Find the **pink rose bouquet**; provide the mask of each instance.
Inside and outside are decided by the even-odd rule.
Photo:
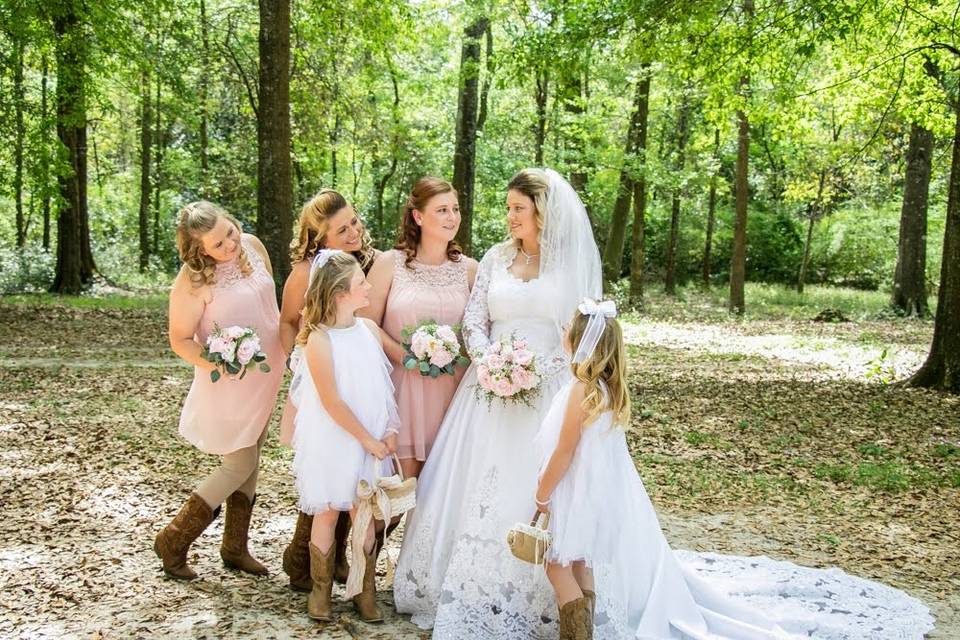
[[[208,336],[206,344],[201,353],[202,357],[218,366],[210,374],[212,382],[217,382],[223,374],[238,375],[241,380],[249,368],[255,365],[261,372],[270,372],[270,367],[265,361],[267,356],[261,349],[260,338],[253,329],[244,327],[234,326],[223,328],[215,325],[215,330]]]
[[[454,375],[456,366],[466,366],[470,361],[463,356],[461,344],[456,334],[456,328],[448,325],[443,325],[431,320],[427,320],[416,327],[403,329],[402,335],[405,352],[402,361],[403,366],[409,370],[418,369],[421,375],[435,378],[443,374]]]
[[[490,344],[477,362],[478,385],[477,389],[478,397],[487,400],[488,404],[496,398],[504,402],[521,403],[529,405],[538,392],[541,379],[538,369],[535,354],[529,350],[526,342],[511,335]]]

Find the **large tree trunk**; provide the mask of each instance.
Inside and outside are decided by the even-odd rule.
[[[713,235],[715,226],[715,217],[717,197],[717,177],[718,170],[711,175],[708,202],[708,208],[706,226],[706,235],[701,272],[701,276],[702,282],[705,287],[709,287],[710,283]],[[719,129],[715,129],[715,135],[714,154],[715,158],[719,163],[719,155],[720,133]]]
[[[140,196],[138,222],[139,240],[139,268],[141,273],[145,271],[148,265],[151,251],[150,234],[151,170],[151,148],[152,140],[151,129],[153,124],[152,109],[151,81],[149,71],[145,68],[141,73],[141,93],[140,98],[141,104],[140,123]]]
[[[65,149],[68,168],[58,179],[61,202],[57,219],[57,261],[55,278],[51,288],[52,293],[79,294],[84,286],[92,279],[92,273],[87,275],[84,262],[84,244],[86,197],[86,123],[84,73],[86,46],[83,24],[72,3],[68,2],[54,16],[54,27],[56,36],[57,86],[56,94],[58,139]]]
[[[916,315],[922,317],[928,314],[926,283],[926,248],[928,191],[931,173],[931,165],[934,140],[932,132],[915,122],[911,128],[909,144],[906,159],[906,172],[899,233],[898,253],[892,297],[892,305],[904,315]]]
[[[749,197],[748,168],[750,137],[749,121],[745,106],[741,106],[737,111],[738,127],[738,149],[736,163],[735,188],[735,219],[730,274],[730,310],[742,315],[745,310],[745,298],[744,294],[746,266],[746,244],[747,210]],[[754,10],[753,0],[743,0],[742,10],[748,31],[752,28],[751,24]],[[738,93],[746,99],[750,91],[750,76],[745,72],[739,79]]]
[[[210,54],[209,33],[206,14],[206,0],[200,0],[200,20],[202,52],[201,57],[201,68],[199,92],[198,96],[200,119],[199,135],[200,177],[200,194],[206,197],[209,168],[208,163],[208,107],[207,102],[209,75],[209,64]]]
[[[260,101],[258,115],[258,200],[257,233],[267,250],[272,262],[278,297],[290,268],[287,255],[292,233],[291,131],[289,105],[290,31],[290,0],[260,0],[260,19],[259,42],[260,61],[259,70]]]
[[[943,247],[940,283],[931,349],[925,364],[907,382],[913,386],[925,387],[960,393],[960,98],[954,102],[955,124],[950,175],[948,186],[948,198]]]
[[[586,205],[587,201],[586,192],[588,177],[583,165],[583,158],[585,143],[584,138],[578,125],[573,127],[573,134],[568,134],[566,159],[566,163],[569,170],[569,181],[571,185],[577,192]],[[569,118],[576,120],[584,113],[582,78],[575,72],[564,84],[564,93],[563,106]]]
[[[669,295],[676,295],[676,257],[678,249],[680,224],[682,189],[678,185],[672,190],[671,207],[671,223],[666,255],[665,292]],[[688,137],[689,105],[685,94],[681,99],[681,103],[678,114],[675,169],[678,175],[682,174],[685,164],[685,150]]]
[[[535,130],[535,165],[541,168],[544,164],[544,155],[543,153],[546,133],[547,115],[547,103],[549,84],[549,76],[546,69],[538,69],[536,73],[536,90],[535,95],[537,119]]]
[[[648,73],[649,63],[642,66],[642,77],[638,80],[635,92],[634,107],[632,111],[625,144],[623,164],[620,173],[618,196],[615,202],[608,236],[604,253],[604,281],[610,284],[621,277],[624,247],[628,217],[636,173],[637,154],[639,150],[641,138],[645,140],[648,115],[650,79]]]
[[[821,169],[818,176],[818,192],[814,203],[809,211],[808,224],[797,284],[797,292],[803,294],[806,281],[806,274],[810,257],[813,233],[817,219],[823,216],[824,210],[823,195],[825,187],[827,172],[825,169]]]
[[[42,151],[40,172],[42,187],[42,205],[43,227],[42,245],[45,251],[49,251],[51,231],[51,203],[49,179],[50,160],[47,104],[48,98],[48,63],[47,54],[44,53],[42,59],[41,98],[41,147]]]
[[[26,243],[28,220],[24,217],[23,206],[23,188],[24,150],[26,135],[26,130],[24,120],[24,106],[25,98],[23,81],[24,61],[24,39],[19,35],[14,38],[14,71],[13,96],[15,116],[14,177],[16,242],[17,247],[24,247]]]
[[[636,152],[642,164],[638,169],[639,173],[633,184],[633,212],[630,281],[630,300],[635,305],[642,305],[645,261],[645,232],[646,180],[646,160],[649,112],[649,100],[651,79],[649,73],[644,74],[638,86],[637,102],[638,122],[638,132]]]
[[[486,47],[484,55],[485,67],[486,70],[480,93],[476,128],[478,132],[482,131],[486,121],[488,113],[488,100],[490,88],[494,74],[492,24],[488,22],[485,34],[486,38]]]
[[[163,161],[166,139],[162,126],[162,81],[161,74],[157,73],[156,78],[156,84],[155,107],[154,111],[155,119],[154,129],[155,171],[153,211],[152,248],[153,253],[159,253],[159,239],[161,196],[163,185]]]
[[[472,243],[472,225],[474,192],[479,72],[480,66],[480,39],[488,29],[489,19],[485,16],[479,16],[465,29],[461,55],[456,132],[456,143],[454,157],[453,186],[458,192],[461,211],[461,224],[457,236],[457,241],[468,255],[471,251]]]

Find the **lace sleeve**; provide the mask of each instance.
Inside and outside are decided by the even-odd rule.
[[[490,343],[490,322],[488,304],[488,295],[492,272],[500,251],[500,246],[498,245],[490,249],[481,260],[471,294],[465,309],[462,330],[466,349],[472,359],[479,358]]]

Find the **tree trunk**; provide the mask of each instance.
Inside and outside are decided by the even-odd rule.
[[[954,134],[942,257],[941,273],[931,350],[925,363],[909,380],[909,385],[933,388],[960,394],[960,99],[953,103],[955,119],[955,130]]]
[[[467,254],[471,253],[475,167],[480,49],[480,39],[488,28],[489,21],[486,16],[479,16],[465,29],[461,57],[456,128],[456,144],[454,156],[453,186],[458,192],[461,211],[461,223],[456,240]]]
[[[671,225],[667,247],[665,283],[665,292],[669,295],[676,295],[676,256],[678,249],[681,210],[682,188],[678,186],[673,189],[671,207]],[[678,175],[681,175],[685,166],[685,149],[688,137],[689,105],[685,94],[681,99],[681,103],[678,114],[675,169]]]
[[[645,140],[648,115],[650,78],[648,74],[649,64],[644,64],[641,71],[642,75],[636,85],[634,105],[628,129],[623,162],[620,173],[618,196],[615,203],[604,253],[604,280],[608,283],[614,282],[621,277],[624,247],[628,217],[636,173],[637,154],[640,148],[641,138]]]
[[[906,160],[906,172],[899,233],[898,254],[892,298],[892,306],[904,315],[924,317],[928,314],[926,283],[926,248],[928,191],[931,174],[931,164],[934,139],[931,132],[915,122],[912,126]]]
[[[479,108],[476,128],[478,132],[482,131],[486,121],[488,112],[488,100],[489,92],[494,74],[493,49],[492,24],[488,22],[485,34],[486,38],[486,47],[484,55],[485,66],[486,70],[480,93],[479,104]]]
[[[26,133],[24,118],[24,93],[23,78],[24,64],[23,60],[24,50],[24,42],[22,36],[15,36],[14,49],[14,68],[13,97],[15,113],[15,130],[14,159],[15,169],[14,178],[15,206],[16,246],[22,248],[26,243],[28,220],[24,217],[23,206],[23,184],[24,148]]]
[[[738,147],[735,180],[735,220],[730,272],[730,310],[742,315],[745,311],[745,298],[744,294],[746,265],[746,244],[747,210],[749,197],[748,170],[750,136],[749,121],[745,106],[741,106],[737,111],[738,127]],[[753,0],[743,0],[742,9],[747,30],[751,29],[754,6]],[[738,93],[747,100],[750,92],[750,75],[745,73],[740,77]]]
[[[47,101],[48,83],[48,65],[47,54],[44,53],[42,59],[41,98],[41,145],[42,151],[41,160],[42,204],[43,226],[43,236],[42,241],[44,250],[49,252],[50,244],[51,220],[51,204],[49,180],[50,157],[49,149]]]
[[[69,168],[57,178],[61,200],[57,220],[57,261],[55,278],[51,288],[52,293],[79,294],[86,283],[84,276],[83,249],[86,168],[85,131],[86,123],[84,73],[86,47],[83,25],[72,3],[67,3],[53,19],[56,38],[57,86],[56,90],[58,139],[65,149]]]
[[[633,187],[633,212],[630,281],[630,300],[635,306],[643,303],[643,282],[645,266],[645,232],[646,180],[646,160],[648,133],[649,101],[651,79],[649,73],[645,73],[638,87],[637,105],[638,117],[638,132],[636,152],[641,162]]]
[[[569,181],[586,205],[586,189],[588,176],[582,165],[585,142],[578,123],[573,129],[573,133],[568,135],[566,161],[569,172]],[[565,82],[563,106],[569,118],[578,119],[584,112],[582,101],[583,97],[582,80],[578,75],[574,75]]]
[[[155,157],[155,172],[153,212],[152,247],[152,252],[156,255],[159,251],[159,237],[161,197],[163,182],[163,160],[166,137],[162,128],[162,81],[161,74],[157,73],[156,81],[154,141]]]
[[[210,50],[208,25],[206,15],[206,0],[200,0],[200,20],[202,51],[201,58],[201,73],[198,100],[199,104],[200,120],[199,141],[200,147],[199,151],[200,159],[200,194],[206,197],[209,168],[208,163],[208,124],[207,87],[208,83]]]
[[[708,200],[708,209],[706,227],[706,235],[701,275],[702,282],[705,287],[710,287],[712,243],[715,224],[715,218],[717,195],[717,179],[718,167],[717,171],[711,176]],[[720,133],[718,127],[715,131],[715,148],[714,152],[715,160],[719,163],[719,155]]]
[[[797,293],[803,294],[806,280],[806,273],[809,262],[814,227],[817,219],[822,216],[824,211],[823,196],[827,172],[823,168],[819,173],[818,178],[818,190],[815,202],[809,212],[809,216],[807,230],[797,284]]]
[[[535,165],[539,167],[544,166],[544,156],[543,152],[546,134],[547,114],[547,103],[549,84],[549,79],[548,72],[544,69],[538,69],[536,73],[536,89],[535,98],[536,102],[537,122],[535,130]]]
[[[291,132],[289,103],[290,35],[290,0],[259,0],[260,16],[259,45],[260,58],[259,73],[260,100],[258,116],[258,201],[257,234],[265,246],[272,262],[278,297],[290,268],[287,254],[292,234]]]
[[[145,271],[148,265],[151,251],[150,238],[150,222],[151,180],[150,172],[151,162],[151,146],[152,140],[151,129],[153,122],[151,106],[152,102],[150,72],[145,68],[141,73],[141,85],[140,142],[140,196],[138,221],[139,241],[139,268],[141,273]]]

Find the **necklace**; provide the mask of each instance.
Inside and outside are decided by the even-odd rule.
[[[520,253],[524,256],[526,265],[530,265],[533,259],[539,257],[539,254],[535,254],[531,255],[525,252],[521,246],[519,248]]]

